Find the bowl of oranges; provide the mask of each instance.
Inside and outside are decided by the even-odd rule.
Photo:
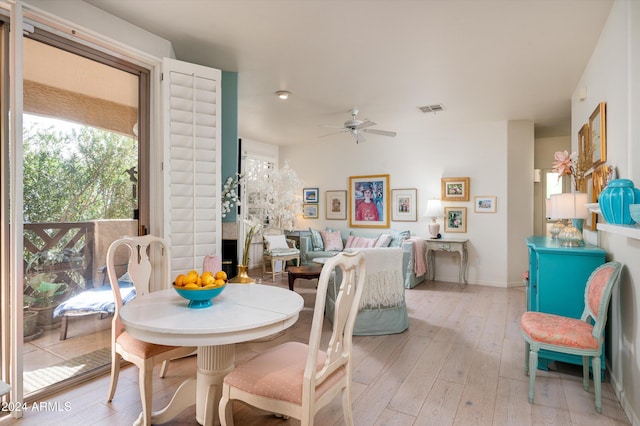
[[[209,271],[199,274],[197,270],[192,270],[185,274],[179,274],[175,279],[173,286],[178,294],[189,301],[188,307],[195,309],[206,308],[212,306],[211,300],[221,294],[227,283],[227,274],[223,271],[219,271],[214,273]]]

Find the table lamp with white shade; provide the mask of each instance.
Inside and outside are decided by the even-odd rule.
[[[437,217],[444,217],[444,212],[441,200],[437,199],[431,199],[427,201],[427,207],[424,216],[431,218],[431,222],[428,224],[428,228],[430,236],[430,238],[439,238],[440,234],[439,235],[440,225],[437,221]]]
[[[558,199],[553,195],[545,200],[546,210],[546,216],[550,219],[555,221],[552,225],[549,230],[552,239],[558,239],[559,234],[565,226],[562,218],[558,214]]]
[[[588,211],[586,206],[587,200],[587,193],[563,193],[553,195],[552,199],[555,197],[557,201],[557,209],[556,213],[560,218],[573,220],[577,219],[582,221],[587,217]],[[570,222],[559,232],[558,237],[563,247],[576,247],[584,245],[584,243],[581,231]]]

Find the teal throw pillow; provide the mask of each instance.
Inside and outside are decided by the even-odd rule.
[[[391,234],[391,242],[389,243],[389,247],[401,247],[404,241],[410,237],[410,232],[411,231],[408,230],[404,231],[393,231]]]
[[[312,246],[312,250],[315,251],[322,251],[324,250],[324,246],[321,234],[320,235],[320,230],[317,230],[310,227],[309,230],[311,234]]]

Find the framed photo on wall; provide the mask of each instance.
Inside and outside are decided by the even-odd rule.
[[[391,200],[392,221],[417,221],[418,212],[417,197],[417,189],[411,188],[413,189],[395,189],[391,191],[392,195]]]
[[[496,200],[497,202],[496,196],[475,196],[474,199],[474,212],[479,213],[496,213]]]
[[[347,191],[341,190],[333,190],[331,191],[326,191],[326,219],[333,220],[347,220]]]
[[[349,177],[349,223],[350,227],[389,228],[390,201],[389,174],[382,175],[354,176]]]
[[[444,232],[450,232],[467,233],[467,207],[445,207],[445,211]]]
[[[587,203],[593,203],[597,202],[597,196],[594,189],[594,174],[599,173],[595,170],[594,172],[584,176],[584,188],[587,194]],[[596,231],[597,221],[597,213],[588,210],[586,218],[584,222],[584,228],[592,231]]]
[[[303,203],[318,203],[319,201],[319,189],[317,188],[303,188]]]
[[[444,201],[469,201],[469,196],[470,192],[469,188],[470,184],[470,177],[458,177],[456,178],[442,178],[441,181],[441,199]]]
[[[596,166],[606,161],[606,102],[600,102],[591,115],[589,119],[589,141],[592,145],[593,151],[593,166]]]
[[[317,219],[318,217],[318,204],[303,204],[303,216],[306,220],[308,218]]]

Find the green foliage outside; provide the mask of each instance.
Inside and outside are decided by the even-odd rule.
[[[79,222],[100,219],[133,218],[133,207],[132,182],[127,170],[137,166],[138,149],[137,141],[127,137],[89,127],[81,127],[63,132],[51,127],[46,128],[33,123],[24,129],[24,223],[69,222]]]

